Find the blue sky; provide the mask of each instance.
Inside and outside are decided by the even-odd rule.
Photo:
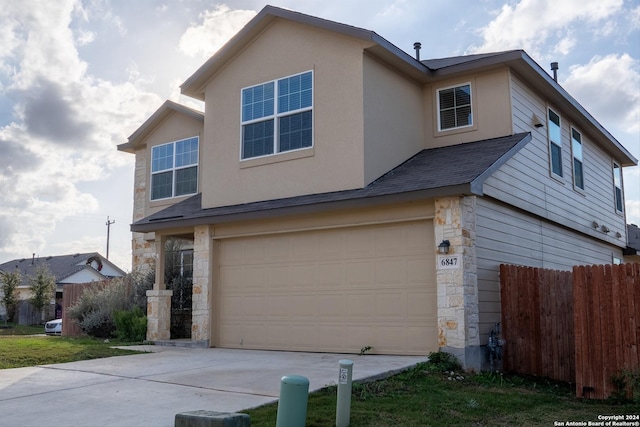
[[[167,99],[195,106],[199,105],[179,94],[179,85],[247,22],[268,3],[262,1],[150,0],[4,0],[0,12],[0,263],[12,259],[95,251],[106,254],[107,215],[116,222],[111,225],[110,259],[126,271],[131,269],[130,231],[133,191],[133,156],[115,149]],[[366,2],[351,0],[274,0],[270,4],[371,30],[412,55],[414,41],[422,42],[421,59],[524,48],[536,62],[548,71],[550,62],[560,62],[559,83],[636,157],[640,159],[640,0],[531,0],[509,1],[487,0],[370,0]],[[640,169],[636,167],[624,169],[627,221],[640,225]]]

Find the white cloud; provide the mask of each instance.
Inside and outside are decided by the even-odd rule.
[[[179,49],[188,56],[195,57],[207,58],[212,55],[221,47],[249,21],[256,15],[256,12],[251,10],[231,10],[226,4],[218,4],[211,10],[206,10],[200,14],[199,18],[202,19],[202,23],[188,28],[182,36],[179,43]]]
[[[404,8],[406,1],[407,0],[394,0],[391,5],[387,7],[384,11],[378,14],[380,16],[386,17],[390,17],[394,15],[400,15],[404,12]]]
[[[628,15],[633,27],[638,28],[640,27],[640,6],[636,6],[635,8],[630,11],[629,15]]]
[[[87,30],[78,30],[76,33],[76,42],[78,46],[83,46],[87,45],[91,43],[95,40],[95,33]]]
[[[87,43],[93,36],[70,29],[73,17],[86,20],[95,10],[78,8],[77,1],[41,2],[36,9],[26,2],[8,2],[0,11],[0,86],[13,102],[13,117],[3,117],[5,123],[0,123],[0,143],[3,153],[11,154],[0,158],[0,245],[0,255],[20,257],[41,251],[47,244],[47,236],[62,222],[71,217],[105,210],[102,204],[109,204],[108,210],[122,201],[111,198],[99,199],[100,195],[112,190],[106,187],[100,193],[87,186],[87,182],[104,182],[115,168],[132,164],[134,158],[117,153],[116,145],[123,142],[163,101],[159,96],[145,90],[149,82],[133,72],[128,80],[117,83],[99,79],[89,74],[87,64],[80,58],[77,48],[82,38]],[[69,252],[81,252],[93,250],[80,247],[73,248],[74,234],[83,235],[83,230],[70,226],[65,235],[56,236],[61,245],[69,248]],[[105,13],[111,22],[120,23],[118,17]],[[130,199],[130,190],[126,189],[124,200]]]
[[[640,70],[640,63],[627,54],[618,55],[613,54],[602,57],[596,55],[587,65],[570,66],[568,78],[562,84],[591,114],[608,123],[614,123],[627,132],[636,134],[640,133]]]
[[[569,30],[571,25],[581,20],[587,23],[595,23],[616,13],[623,5],[623,0],[565,0],[561,1],[545,0],[522,0],[514,4],[506,4],[496,13],[495,18],[485,27],[480,30],[483,42],[480,46],[475,46],[469,49],[473,52],[486,52],[513,49],[524,49],[534,56],[542,56],[540,53],[549,39],[554,37],[554,32],[559,31],[561,36]]]

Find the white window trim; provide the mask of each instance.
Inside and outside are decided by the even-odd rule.
[[[619,215],[624,215],[625,208],[624,186],[622,169],[621,165],[614,161],[612,165],[612,172],[614,203],[614,208],[615,212]],[[619,210],[617,206],[617,191],[618,187],[620,190],[621,201],[621,206],[622,210]],[[620,188],[616,184],[616,178],[615,174],[616,166],[619,170],[620,176]]]
[[[199,166],[200,156],[200,139],[199,135],[195,135],[188,137],[182,138],[169,142],[155,145],[150,147],[149,176],[149,193],[148,197],[150,202],[157,202],[164,201],[176,198],[185,197],[197,194],[199,186],[199,178],[200,170]],[[175,151],[176,143],[194,138],[195,137],[198,141],[198,159],[196,163],[185,166],[175,167],[176,152]],[[175,195],[175,174],[177,170],[187,169],[193,167],[197,167],[196,191],[193,193],[179,195]],[[172,145],[173,151],[173,165],[171,169],[166,169],[161,171],[153,172],[153,148],[164,146],[166,145]],[[167,172],[172,171],[172,196],[169,197],[153,199],[152,197],[153,193],[153,175]]]
[[[583,187],[586,187],[585,182],[585,174],[584,156],[585,148],[583,134],[576,127],[572,126],[570,128],[571,154],[572,160],[572,174],[573,186],[576,191],[583,193],[585,192],[585,188],[582,188],[576,185],[576,180],[575,161],[576,157],[573,148],[573,131],[577,132],[580,136],[580,141],[582,158],[578,159],[582,165],[582,179]]]
[[[445,87],[437,88],[436,91],[436,114],[437,126],[438,132],[445,132],[454,131],[467,128],[472,128],[475,124],[474,103],[473,86],[471,81],[459,83]],[[470,95],[470,100],[471,122],[470,124],[462,126],[458,126],[444,129],[441,128],[441,120],[440,115],[441,111],[440,106],[440,98],[439,93],[444,90],[465,86],[469,85]]]
[[[249,86],[241,88],[240,93],[240,133],[239,156],[240,162],[244,162],[259,159],[269,158],[287,153],[313,149],[315,141],[313,129],[315,128],[314,106],[315,90],[314,70],[307,70],[301,72],[292,74]],[[311,72],[312,84],[312,89],[311,106],[283,113],[278,113],[278,81]],[[280,151],[279,130],[279,118],[301,113],[308,111],[312,111],[312,134],[310,146],[284,151]],[[272,154],[243,158],[243,126],[274,119],[274,149]],[[244,90],[274,82],[274,114],[256,119],[245,121],[242,120],[242,94]]]
[[[562,130],[562,115],[556,112],[554,108],[547,106],[546,118],[547,128],[547,141],[549,160],[549,169],[551,177],[552,177],[561,181],[564,182],[565,168],[563,162],[563,153]],[[559,134],[560,141],[554,141],[552,142],[549,123],[550,122],[549,111],[551,111],[558,116],[559,121],[559,125],[560,136]],[[553,160],[552,143],[559,146],[560,150],[560,159],[561,175],[555,173],[553,169]]]

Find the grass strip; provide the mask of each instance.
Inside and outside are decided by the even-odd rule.
[[[555,422],[582,421],[599,422],[598,415],[619,415],[640,414],[640,406],[637,402],[624,404],[616,402],[577,399],[571,385],[544,379],[488,373],[469,375],[458,372],[435,372],[426,363],[387,379],[353,386],[350,427],[473,426],[553,426]],[[335,425],[337,389],[334,385],[309,395],[306,427],[318,427]],[[251,426],[274,426],[277,418],[277,403],[245,411],[251,416]]]
[[[112,348],[114,342],[106,343],[101,340],[89,338],[80,338],[45,336],[6,336],[0,336],[0,369],[16,368],[39,365],[60,363],[140,353],[136,351]]]

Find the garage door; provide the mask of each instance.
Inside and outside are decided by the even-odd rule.
[[[362,347],[371,346],[373,352],[381,354],[424,354],[437,350],[436,297],[433,226],[431,220],[406,223],[322,230],[220,240],[218,255],[217,347],[236,348],[358,353]]]

